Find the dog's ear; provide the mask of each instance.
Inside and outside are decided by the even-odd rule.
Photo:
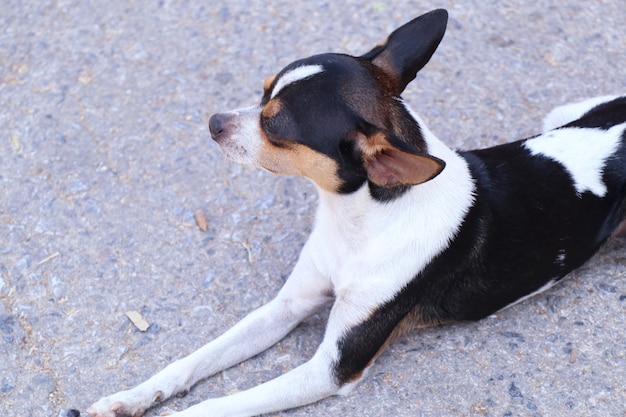
[[[428,154],[411,151],[407,145],[391,134],[379,130],[368,135],[358,132],[355,138],[355,143],[361,154],[369,180],[378,186],[390,188],[401,185],[417,185],[428,181],[436,177],[445,168],[445,162]]]
[[[393,94],[399,95],[416,76],[417,72],[428,62],[442,40],[447,26],[448,14],[445,9],[437,9],[416,18],[392,32],[384,41],[362,57],[370,61],[388,74],[394,82]]]

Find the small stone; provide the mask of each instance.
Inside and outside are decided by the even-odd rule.
[[[208,230],[207,225],[207,221],[205,213],[201,210],[196,210],[194,214],[194,218],[198,227],[202,232],[206,232]]]
[[[14,64],[12,67],[12,71],[17,74],[20,75],[24,75],[29,72],[30,67],[28,63],[24,62],[19,62],[21,63]]]
[[[59,412],[58,417],[80,417],[80,411],[75,409],[65,410],[61,409]]]
[[[4,377],[1,382],[0,385],[0,393],[6,393],[14,389],[15,387],[12,383],[10,379],[8,377]]]
[[[90,84],[93,80],[94,79],[94,75],[92,71],[88,69],[86,69],[79,74],[78,79],[79,82],[84,85]]]
[[[510,386],[509,387],[509,395],[513,398],[522,398],[524,397],[520,389],[516,386],[514,382],[511,382]]]
[[[617,291],[617,287],[604,283],[599,283],[595,285],[597,289],[607,293],[616,293]]]

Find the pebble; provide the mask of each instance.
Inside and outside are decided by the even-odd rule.
[[[58,417],[80,417],[81,412],[80,411],[75,409],[71,409],[67,410],[61,409],[59,412]]]
[[[511,382],[511,383],[508,390],[509,394],[512,398],[521,398],[523,399],[524,397],[521,391],[516,385],[514,382]]]
[[[11,380],[8,376],[5,376],[0,383],[0,393],[6,393],[14,389],[15,387]]]

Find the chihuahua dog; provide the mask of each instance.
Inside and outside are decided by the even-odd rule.
[[[626,161],[626,96],[601,97],[555,109],[546,119],[544,133],[534,137],[486,149],[458,152],[449,149],[429,131],[422,119],[408,108],[400,95],[431,57],[446,32],[447,11],[437,9],[405,24],[365,55],[321,54],[294,62],[266,81],[260,105],[211,116],[209,123],[211,136],[230,160],[259,167],[277,174],[303,176],[313,181],[320,194],[315,225],[288,280],[273,301],[256,310],[223,335],[134,388],[101,399],[87,411],[95,417],[138,416],[155,403],[187,390],[197,382],[273,346],[306,318],[332,303],[324,339],[310,361],[275,379],[234,395],[204,401],[175,415],[183,417],[250,416],[296,407],[352,390],[393,338],[413,328],[461,320],[478,320],[552,286],[591,257],[605,240],[625,229]]]

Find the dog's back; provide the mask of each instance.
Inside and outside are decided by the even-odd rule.
[[[462,153],[476,181],[475,202],[454,242],[425,270],[419,292],[430,295],[417,303],[431,306],[425,310],[435,319],[444,321],[449,319],[464,320],[481,318],[548,288],[589,259],[610,236],[621,231],[626,211],[624,200],[626,189],[626,97],[605,97],[555,109],[564,125],[536,137],[490,148]],[[442,287],[447,289],[439,299],[432,299],[433,290]],[[457,266],[451,267],[451,258]]]

